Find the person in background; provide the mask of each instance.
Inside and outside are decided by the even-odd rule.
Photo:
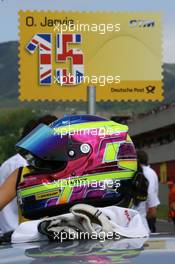
[[[151,233],[155,233],[156,231],[156,223],[157,207],[160,203],[158,196],[158,177],[156,173],[149,165],[148,156],[146,152],[142,150],[138,150],[137,153],[138,163],[139,161],[140,165],[142,168],[144,176],[146,177],[149,183],[148,190],[148,197],[145,206],[147,207],[145,208],[146,212],[148,225],[151,232]]]
[[[175,185],[173,181],[169,181],[167,184],[168,184],[169,190],[168,201],[169,199],[169,208],[168,217],[168,221],[173,221],[173,222],[175,226]]]
[[[0,230],[4,233],[15,230],[18,225],[18,212],[17,201],[15,197],[1,212],[0,210]],[[2,185],[9,175],[18,168],[23,167],[28,165],[26,160],[19,154],[16,154],[4,162],[0,167],[0,185]],[[40,124],[42,123],[47,125],[51,123],[57,119],[57,117],[50,115],[46,115],[36,120],[31,120],[27,123],[23,129],[21,137],[21,139],[25,137],[28,134],[36,127]]]

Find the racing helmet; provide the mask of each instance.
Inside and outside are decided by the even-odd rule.
[[[31,219],[36,219],[45,216],[52,216],[68,212],[69,208],[76,203],[85,203],[100,207],[112,205],[116,205],[124,207],[128,207],[131,199],[129,192],[137,167],[137,161],[135,148],[128,134],[128,127],[110,120],[98,116],[88,115],[67,115],[55,121],[49,125],[39,124],[33,131],[20,141],[16,145],[18,152],[26,158],[31,166],[25,169],[17,188],[17,197],[24,217]]]

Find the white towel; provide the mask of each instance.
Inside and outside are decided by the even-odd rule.
[[[22,243],[36,241],[46,240],[48,239],[47,237],[43,235],[38,232],[38,224],[42,221],[40,220],[35,220],[33,221],[28,221],[20,224],[15,230],[12,235],[11,240],[12,243]]]
[[[136,211],[131,209],[118,207],[116,206],[111,206],[103,208],[96,208],[92,206],[85,204],[78,204],[70,208],[70,213],[40,220],[30,221],[22,223],[14,232],[12,235],[12,243],[17,243],[33,241],[42,240],[46,238],[46,236],[42,235],[38,232],[38,225],[42,226],[45,225],[48,227],[46,233],[55,234],[65,233],[70,234],[71,232],[71,238],[78,239],[80,238],[80,233],[88,233],[90,238],[96,234],[96,238],[100,238],[100,234],[103,233],[107,238],[109,233],[117,234],[123,237],[133,238],[137,238],[146,237],[149,235],[148,231],[144,225],[141,218],[140,214]]]
[[[110,207],[99,208],[101,212],[109,218],[111,223],[113,232],[115,232],[121,236],[131,238],[136,238],[145,237],[149,236],[149,231],[145,225],[144,226],[143,220],[141,216],[136,210],[125,208],[114,206],[108,206]]]

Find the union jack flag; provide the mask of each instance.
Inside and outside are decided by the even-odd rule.
[[[52,50],[51,46],[52,38],[51,34],[36,34],[28,44],[26,48],[32,55],[38,47],[39,47],[39,81],[41,85],[48,85],[52,83]]]
[[[84,71],[83,54],[81,50],[75,48],[69,49],[68,48],[68,43],[75,43],[80,44],[81,42],[81,34],[57,34],[57,62],[65,62],[67,58],[71,58],[72,65],[71,74],[68,74],[68,73],[67,69],[62,69],[60,68],[56,70],[56,76],[57,80],[65,85],[69,85],[81,83],[82,80],[84,75]]]

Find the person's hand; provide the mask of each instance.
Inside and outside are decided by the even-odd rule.
[[[148,208],[147,214],[147,218],[155,218],[157,214],[157,210],[156,207],[152,207]]]

